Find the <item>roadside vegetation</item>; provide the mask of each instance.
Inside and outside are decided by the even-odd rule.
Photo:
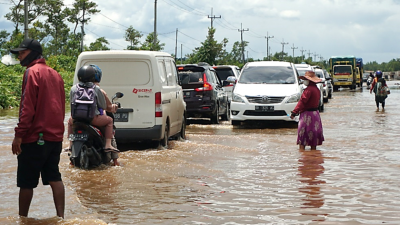
[[[58,71],[64,79],[67,98],[71,86],[77,58],[82,51],[110,50],[108,40],[104,37],[100,37],[88,45],[82,45],[83,34],[80,26],[91,22],[90,17],[101,12],[97,9],[97,5],[94,1],[86,0],[75,0],[73,4],[66,6],[62,0],[28,1],[28,36],[39,41],[43,47],[43,55],[46,59],[49,66]],[[181,59],[177,59],[177,64],[204,62],[214,65],[235,65],[241,67],[247,62],[264,60],[287,61],[298,63],[304,62],[313,65],[318,65],[324,68],[328,68],[328,62],[322,59],[313,61],[312,57],[307,58],[303,56],[293,57],[285,53],[277,52],[268,58],[258,59],[248,58],[244,60],[244,54],[249,43],[236,41],[229,52],[226,48],[229,39],[225,38],[219,42],[214,37],[216,28],[209,28],[204,41],[189,54]],[[23,73],[25,69],[19,65],[8,65],[0,64],[0,110],[18,106],[19,102]],[[13,23],[15,28],[10,34],[5,30],[0,30],[0,56],[9,55],[9,49],[18,47],[24,38],[23,30],[24,26],[24,0],[11,1],[14,5],[10,8],[10,12],[6,14],[5,18]],[[154,44],[154,33],[149,33],[142,43],[141,39],[144,34],[130,26],[125,31],[124,38],[127,42],[126,50],[142,50],[163,51],[165,44],[158,41]],[[367,62],[364,66],[364,70],[400,71],[400,59],[394,59],[387,63]]]

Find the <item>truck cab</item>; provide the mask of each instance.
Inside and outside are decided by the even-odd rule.
[[[353,56],[347,56],[343,57],[339,56],[332,56],[330,59],[330,72],[331,72],[334,83],[334,90],[338,90],[340,86],[341,87],[348,87],[351,89],[355,89],[357,84],[357,71],[358,71],[356,67],[356,58]]]

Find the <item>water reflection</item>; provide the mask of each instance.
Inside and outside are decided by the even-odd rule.
[[[321,208],[324,204],[324,197],[320,190],[321,188],[320,184],[327,183],[323,180],[319,179],[319,177],[325,170],[323,165],[324,159],[322,152],[318,150],[300,150],[301,155],[299,158],[299,166],[298,168],[300,177],[300,182],[306,184],[306,186],[299,188],[299,192],[303,193],[306,195],[303,199],[303,208]],[[327,214],[318,213],[317,209],[311,211],[307,211],[301,214],[303,215],[318,216],[320,215],[327,216]],[[312,221],[323,221],[326,220],[322,217]]]

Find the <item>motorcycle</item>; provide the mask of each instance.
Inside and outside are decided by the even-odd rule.
[[[99,128],[94,126],[87,122],[83,121],[74,121],[73,126],[73,133],[69,135],[69,139],[72,143],[70,156],[70,160],[72,165],[79,168],[84,169],[96,168],[102,164],[108,164],[111,160],[111,153],[104,151],[105,138],[104,135],[103,128]],[[123,93],[117,92],[112,99],[112,103],[117,105],[119,109],[121,106],[119,102],[113,102],[117,99],[123,97]],[[112,146],[117,149],[115,138],[112,141]],[[114,122],[114,114],[107,112],[108,116],[112,117]],[[115,132],[115,124],[113,127]]]
[[[367,80],[367,87],[369,90],[371,83],[372,83],[374,78],[370,76],[369,76]]]

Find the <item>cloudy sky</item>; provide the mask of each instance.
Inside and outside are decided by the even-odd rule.
[[[352,55],[363,58],[365,62],[376,61],[380,63],[389,61],[395,58],[400,58],[400,0],[228,0],[157,0],[157,32],[162,43],[165,43],[164,51],[173,54],[177,45],[178,57],[192,52],[195,47],[199,47],[206,37],[208,29],[211,25],[211,16],[222,17],[214,19],[213,26],[216,30],[215,38],[219,43],[226,37],[229,41],[226,49],[230,51],[234,42],[241,40],[241,34],[239,30],[243,30],[243,39],[249,43],[245,56],[261,60],[267,53],[267,41],[266,36],[274,36],[268,40],[268,44],[272,53],[284,51],[290,55],[298,56],[303,53],[306,57],[310,54],[315,60],[326,59],[334,55]],[[90,24],[86,26],[85,44],[88,45],[99,37],[105,37],[110,43],[109,48],[114,49],[125,49],[129,44],[123,37],[126,29],[130,26],[143,33],[143,42],[147,34],[154,31],[154,6],[155,0],[97,0],[98,8],[102,11],[91,18]],[[3,17],[12,5],[10,0],[0,0],[0,30],[12,31],[14,25]],[[72,7],[73,0],[65,0],[65,5]],[[176,32],[178,28],[178,33],[176,46]]]

